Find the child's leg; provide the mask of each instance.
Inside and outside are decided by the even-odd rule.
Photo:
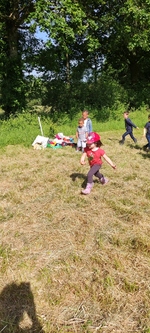
[[[150,150],[150,134],[146,134],[146,136],[148,143],[148,147]]]
[[[125,137],[130,134],[129,133],[127,130],[122,136],[122,140],[125,141]]]
[[[76,150],[79,151],[81,147],[81,143],[82,144],[80,139],[79,138],[77,142],[77,146]]]
[[[130,133],[127,131],[122,135],[122,140],[119,141],[120,144],[123,145],[125,141],[125,137]]]
[[[91,191],[93,186],[93,176],[95,172],[95,168],[91,167],[90,170],[87,175],[87,183],[86,188],[81,191],[81,193],[87,195],[88,193],[89,195]]]
[[[82,143],[82,152],[84,152],[84,148],[86,147],[86,142],[84,141],[80,142]]]
[[[101,165],[95,165],[98,166],[98,170],[96,171],[94,175],[96,176],[94,177],[96,177],[100,180],[102,177],[103,179],[103,174],[100,173],[99,170],[101,167]],[[96,169],[96,168],[95,167],[95,169]]]
[[[100,179],[104,176],[100,174],[99,171],[99,170],[101,166],[97,164],[96,164],[92,166],[89,171],[87,175],[87,181],[88,183],[92,183],[93,181],[93,175],[94,175]]]
[[[137,140],[134,136],[132,132],[129,133],[129,134],[132,139],[136,144]]]
[[[100,173],[99,170],[101,167],[101,165],[97,166],[99,167],[97,172],[94,174],[99,180],[102,185],[107,184],[109,180],[105,177],[104,178],[103,174]]]

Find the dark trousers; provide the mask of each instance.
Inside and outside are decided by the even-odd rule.
[[[137,142],[136,138],[134,136],[132,131],[126,131],[122,136],[123,141],[124,141],[126,136],[129,135],[130,135],[130,136],[134,142]]]
[[[97,164],[96,164],[92,166],[89,171],[87,175],[87,183],[92,183],[93,181],[93,176],[95,176],[100,179],[104,176],[99,172],[99,170],[101,167],[101,165]]]
[[[150,150],[150,134],[146,134],[146,137],[148,142],[145,146],[144,144],[144,148],[149,148]]]

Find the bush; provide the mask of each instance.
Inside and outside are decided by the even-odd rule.
[[[23,113],[16,116],[12,116],[9,120],[0,121],[0,146],[22,144],[25,146],[30,146],[34,140],[37,135],[41,135],[37,115],[29,113]],[[42,127],[44,136],[48,137],[51,135],[55,135],[53,134],[57,132],[56,126],[54,126],[53,122],[47,117],[42,117],[41,120]]]

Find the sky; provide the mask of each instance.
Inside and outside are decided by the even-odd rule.
[[[36,30],[35,37],[37,37],[39,39],[43,40],[45,42],[48,38],[48,34],[47,36],[46,32],[41,32],[38,27]]]

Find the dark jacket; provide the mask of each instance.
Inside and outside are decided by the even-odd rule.
[[[135,129],[136,128],[138,127],[129,119],[131,118],[126,118],[125,121],[125,125],[126,131],[131,132],[132,132],[134,126]]]
[[[145,127],[147,131],[148,132],[146,133],[150,135],[150,121],[149,121],[145,124],[144,128]]]

